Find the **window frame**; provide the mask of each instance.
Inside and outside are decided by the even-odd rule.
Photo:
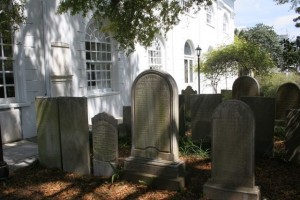
[[[194,74],[193,70],[194,60],[194,52],[191,44],[187,41],[186,41],[184,45],[184,78],[184,82],[185,84],[189,84],[194,83]],[[188,46],[188,50],[187,48]]]
[[[152,42],[150,47],[147,48],[148,65],[150,69],[154,69],[161,70],[164,68],[163,60],[164,62],[163,49],[163,44],[159,38],[155,37],[154,41]]]

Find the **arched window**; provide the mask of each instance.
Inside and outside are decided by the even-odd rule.
[[[206,20],[207,24],[212,25],[214,24],[214,15],[213,8],[212,7],[208,7],[206,11]]]
[[[228,33],[228,32],[229,26],[228,28],[229,24],[228,26],[229,21],[228,20],[228,16],[225,14],[224,13],[223,20],[223,31],[224,33]]]
[[[87,87],[88,91],[98,91],[102,92],[107,91],[112,91],[112,50],[111,39],[109,35],[101,32],[99,30],[100,25],[97,23],[91,23],[88,27],[86,31],[85,41],[86,59]]]
[[[190,44],[188,43],[190,42],[185,42],[184,49],[184,77],[185,83],[192,83],[193,81],[193,62],[192,49]]]
[[[6,32],[6,34],[5,35],[0,33],[0,103],[9,103],[13,101],[15,97],[15,81],[14,76],[13,57],[13,42],[12,35],[10,32]]]
[[[162,63],[163,59],[162,54],[162,45],[161,41],[157,38],[155,38],[155,39],[152,43],[152,44],[148,49],[148,63],[150,68],[153,69],[162,69],[163,65]]]

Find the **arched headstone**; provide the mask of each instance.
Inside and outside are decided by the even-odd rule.
[[[234,99],[238,99],[243,96],[260,96],[260,88],[259,84],[256,79],[253,78],[249,76],[241,76],[234,81],[232,88],[232,98]]]

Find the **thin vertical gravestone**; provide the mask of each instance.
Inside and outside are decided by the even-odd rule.
[[[141,181],[158,188],[174,190],[182,189],[184,186],[184,179],[185,167],[184,162],[179,160],[178,137],[178,94],[176,82],[170,75],[164,72],[155,70],[147,70],[140,74],[135,80],[132,87],[132,116],[133,114],[132,126],[133,130],[131,156],[124,161],[124,178],[136,182]]]
[[[243,96],[260,96],[260,87],[256,79],[253,78],[249,76],[241,76],[234,81],[232,88],[232,99],[238,99]]]
[[[286,132],[285,139],[285,158],[287,161],[296,163],[300,164],[300,109],[293,109],[288,111],[286,122],[287,125],[285,131]]]
[[[132,117],[131,112],[131,106],[123,106],[123,123],[125,128],[126,134],[125,136],[130,136],[132,135],[131,131],[132,133],[131,121]]]
[[[195,142],[204,140],[209,141],[211,140],[211,130],[212,116],[213,112],[218,105],[222,102],[222,95],[220,94],[202,94],[198,95],[191,95],[191,105],[192,127],[192,140]]]
[[[1,124],[0,127],[0,146],[1,144],[0,149],[0,180],[2,180],[8,178],[9,174],[9,169],[7,163],[4,161],[3,156],[2,138],[1,129]]]
[[[278,89],[276,95],[276,120],[280,121],[285,121],[287,112],[290,109],[295,109],[300,108],[300,90],[298,86],[296,84],[292,83],[284,83],[286,84],[282,84]]]
[[[37,97],[35,101],[36,111],[37,135],[38,148],[39,156],[39,162],[44,166],[48,168],[55,168],[62,169],[62,163],[61,146],[60,135],[59,112],[58,103],[58,99],[56,98]]]
[[[61,147],[63,162],[63,170],[70,172],[75,172],[81,174],[90,174],[90,160],[89,137],[88,117],[87,110],[87,99],[80,97],[58,97],[59,107],[59,120],[61,136]]]
[[[275,115],[275,98],[261,97],[241,97],[240,100],[244,102],[250,107],[253,112],[255,119],[255,156],[260,157],[271,157],[273,154],[274,135]]]
[[[114,174],[117,167],[118,149],[118,121],[112,116],[104,112],[98,114],[92,118],[92,127],[93,149],[93,170],[95,176],[110,177]]]
[[[222,199],[231,200],[242,199],[255,200],[260,199],[260,191],[258,187],[254,185],[254,135],[255,123],[253,114],[250,108],[243,102],[236,100],[228,100],[219,105],[214,112],[212,124],[212,171],[211,178],[203,187],[204,196],[209,199]]]

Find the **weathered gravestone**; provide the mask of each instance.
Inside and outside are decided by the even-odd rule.
[[[286,118],[287,111],[290,109],[295,109],[300,108],[300,90],[299,88],[296,84],[292,83],[284,83],[286,84],[282,84],[278,89],[276,95],[276,120],[283,120],[283,122]]]
[[[192,95],[191,97],[191,101],[192,129],[192,139],[194,142],[203,140],[210,141],[211,137],[211,130],[212,116],[213,112],[218,105],[222,102],[222,95],[220,94],[201,94],[199,95]]]
[[[131,110],[131,106],[123,106],[123,124],[126,131],[126,134],[123,136],[131,136],[132,134],[131,135],[132,130],[131,125],[132,124],[131,121],[132,121],[131,118],[132,120]]]
[[[87,99],[80,97],[58,97],[56,98],[36,98],[37,121],[39,156],[41,163],[45,166],[51,168],[58,168],[70,172],[75,172],[81,174],[90,174],[90,160],[89,143],[87,109]]]
[[[192,89],[192,87],[191,86],[187,86],[187,88],[181,92],[183,94],[179,95],[179,134],[183,136],[187,130],[191,129],[191,111],[190,96],[194,94],[197,94],[197,91]]]
[[[132,128],[133,130],[131,156],[124,161],[124,178],[132,181],[139,182],[141,181],[158,188],[174,190],[182,189],[184,186],[184,179],[185,167],[184,162],[179,160],[178,139],[178,95],[177,86],[173,78],[165,72],[153,70],[147,70],[140,74],[135,80],[132,87],[132,107],[133,123]]]
[[[118,121],[112,116],[104,112],[100,113],[92,118],[92,127],[93,149],[93,165],[94,175],[97,176],[109,177],[113,175],[117,166],[118,150]]]
[[[286,118],[287,124],[285,131],[286,132],[285,139],[285,154],[286,152],[285,158],[286,160],[300,164],[300,109],[291,109],[293,110],[289,110],[289,111]]]
[[[232,98],[234,99],[238,99],[243,96],[260,96],[260,88],[258,83],[257,80],[249,76],[241,76],[234,81],[232,88]]]
[[[219,105],[216,109],[213,115],[212,120],[212,169],[211,178],[203,187],[204,196],[209,199],[222,199],[231,200],[242,199],[255,200],[260,199],[260,191],[258,187],[254,185],[254,135],[255,123],[253,114],[250,108],[243,102],[236,100],[228,100]]]
[[[262,157],[260,156],[265,156],[269,157],[273,155],[273,143],[275,119],[275,98],[261,97],[241,97],[240,100],[244,102],[250,107],[253,112],[255,119],[255,156]]]

